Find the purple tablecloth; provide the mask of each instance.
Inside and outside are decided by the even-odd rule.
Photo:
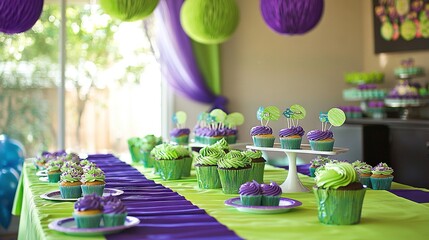
[[[133,216],[140,219],[140,224],[137,226],[116,234],[107,235],[105,239],[112,240],[143,239],[242,239],[232,231],[207,214],[204,210],[197,207],[180,195],[172,190],[154,182],[148,179],[137,170],[131,166],[121,161],[111,154],[97,154],[88,156],[89,160],[97,164],[106,174],[106,187],[123,190],[125,192],[120,197],[127,207],[129,216]]]

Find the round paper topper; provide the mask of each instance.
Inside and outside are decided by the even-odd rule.
[[[291,116],[292,119],[296,119],[300,120],[305,118],[306,114],[306,112],[305,108],[300,105],[296,104],[295,104],[291,106],[290,109],[293,113]]]
[[[215,109],[211,111],[210,114],[212,116],[215,118],[216,122],[223,122],[225,119],[227,115],[223,110],[219,109]]]
[[[175,117],[176,115],[176,120],[178,124],[182,124],[186,123],[187,118],[187,114],[186,113],[182,111],[177,111]]]
[[[328,111],[328,117],[330,124],[337,127],[343,125],[344,121],[345,123],[346,118],[345,114],[341,109],[337,108],[333,108]]]

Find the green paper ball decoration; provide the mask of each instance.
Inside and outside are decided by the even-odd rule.
[[[186,0],[182,6],[180,16],[181,24],[186,34],[195,41],[206,44],[216,44],[221,43],[229,39],[236,29],[239,22],[239,9],[235,0]]]
[[[121,20],[130,22],[144,19],[152,13],[155,9],[159,2],[159,0],[100,0],[100,5],[103,10],[108,14],[113,17]]]

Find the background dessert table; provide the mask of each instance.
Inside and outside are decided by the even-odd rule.
[[[239,196],[235,194],[227,195],[222,193],[221,189],[205,190],[198,189],[194,172],[189,177],[172,181],[164,181],[152,173],[152,169],[145,169],[141,166],[135,166],[135,170],[112,155],[90,155],[89,159],[94,161],[105,171],[107,187],[122,189],[125,193],[121,197],[129,209],[129,215],[138,217],[141,221],[139,225],[120,233],[104,236],[84,238],[83,239],[172,239],[187,238],[240,239],[288,239],[293,237],[315,239],[397,239],[402,238],[425,239],[429,233],[429,202],[418,203],[398,196],[388,191],[367,190],[363,206],[361,224],[345,226],[322,225],[317,218],[316,200],[312,192],[285,193],[281,196],[302,201],[302,206],[295,208],[288,212],[277,214],[256,214],[241,212],[234,208],[224,205],[224,200]],[[58,218],[71,217],[74,202],[58,202],[41,199],[40,194],[59,189],[57,185],[39,181],[34,168],[31,163],[25,163],[18,192],[15,199],[14,214],[21,215],[19,239],[76,239],[76,236],[69,236],[49,229],[48,224]],[[288,171],[282,168],[278,168],[266,165],[264,182],[274,181],[281,182],[286,178]],[[393,182],[394,191],[413,190],[427,195],[427,190],[414,188]],[[299,173],[300,181],[309,189],[314,183],[313,178]],[[142,176],[145,180],[139,180]]]

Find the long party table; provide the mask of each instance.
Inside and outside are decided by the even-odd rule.
[[[290,239],[294,238],[323,239],[426,239],[429,232],[429,208],[428,191],[396,183],[392,184],[392,192],[377,190],[367,190],[363,206],[361,222],[355,225],[339,226],[325,225],[318,222],[316,203],[313,193],[284,193],[282,197],[291,198],[302,202],[302,206],[293,209],[288,212],[276,214],[258,214],[241,212],[232,207],[223,205],[225,200],[239,196],[235,194],[223,194],[220,189],[202,190],[197,187],[194,170],[190,177],[172,181],[164,181],[152,173],[152,169],[146,169],[139,165],[130,166],[112,155],[90,155],[89,159],[105,170],[107,187],[125,191],[120,197],[128,208],[130,216],[138,217],[142,221],[139,225],[119,233],[103,236],[84,238],[89,239],[238,239]],[[19,234],[19,239],[76,239],[76,236],[69,236],[48,228],[48,224],[56,219],[70,217],[73,210],[73,202],[60,202],[41,199],[39,195],[51,191],[58,190],[58,185],[39,181],[32,163],[25,163],[14,205],[14,215],[21,215]],[[275,181],[282,184],[288,174],[287,170],[266,165],[264,182]],[[298,174],[303,185],[311,189],[315,181],[309,176]],[[413,202],[410,193],[417,199]]]

